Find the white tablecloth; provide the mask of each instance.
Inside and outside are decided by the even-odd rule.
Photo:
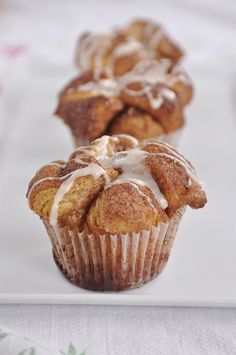
[[[9,305],[0,307],[0,323],[9,328],[11,332],[32,338],[37,343],[53,350],[52,354],[57,354],[56,349],[62,350],[66,353],[71,343],[76,350],[69,355],[81,354],[84,350],[86,355],[100,355],[107,354],[112,355],[123,354],[128,355],[147,354],[170,355],[206,355],[227,354],[232,355],[236,353],[236,311],[229,309],[209,309],[145,307],[115,306],[76,306],[50,305],[46,306],[36,305]],[[5,355],[18,354],[24,347],[15,352],[1,352],[4,348],[3,341],[0,340],[0,353]],[[14,338],[14,344],[19,344],[19,337]],[[26,343],[25,348],[34,346]]]
[[[169,355],[173,354],[188,355],[236,354],[236,311],[229,309],[206,309],[111,306],[13,305],[0,305],[0,354],[6,355],[27,354],[64,354],[73,355],[85,352],[86,355],[99,354],[158,354]],[[201,72],[201,75],[217,72],[219,79],[226,75],[232,77],[236,75],[235,61],[236,16],[235,2],[215,0],[202,1],[159,1],[152,0],[107,1],[109,0],[80,2],[72,1],[6,1],[0,2],[0,90],[7,84],[7,69],[14,58],[22,55],[41,60],[64,63],[68,65],[71,61],[74,44],[78,33],[83,29],[106,30],[110,25],[122,23],[133,16],[152,16],[166,24],[170,31],[180,38],[185,46],[192,55],[186,62],[186,67],[193,67]]]

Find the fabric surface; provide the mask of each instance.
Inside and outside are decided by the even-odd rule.
[[[207,309],[152,307],[100,306],[28,305],[8,305],[0,307],[0,323],[15,333],[32,339],[43,347],[50,349],[52,354],[57,354],[59,349],[68,354],[80,354],[84,352],[88,355],[110,355],[123,354],[128,355],[147,354],[170,355],[210,355],[214,354],[231,355],[236,354],[236,311],[231,309]],[[5,339],[0,340],[0,354],[16,355],[25,348],[10,351],[4,346]],[[35,354],[48,354],[47,350],[41,350]],[[68,352],[71,343],[73,347],[73,352]],[[27,343],[25,347],[35,346]],[[14,345],[19,343],[14,340]]]
[[[236,310],[230,309],[185,308],[114,306],[38,305],[0,305],[0,355],[26,355],[59,354],[76,355],[85,353],[87,355],[145,354],[172,355],[236,355]],[[67,66],[71,61],[75,41],[79,32],[88,28],[96,30],[107,30],[111,24],[121,23],[136,15],[159,17],[171,32],[176,32],[176,38],[183,38],[184,45],[192,54],[185,64],[188,70],[189,63],[207,77],[217,72],[220,81],[225,75],[232,80],[232,86],[235,90],[236,61],[235,36],[236,13],[234,1],[207,0],[193,1],[139,1],[135,0],[123,1],[108,0],[79,2],[75,1],[37,1],[23,0],[8,1],[0,1],[0,104],[1,102],[1,89],[18,84],[8,81],[8,71],[15,59],[21,57],[25,67],[30,52],[30,61],[52,63],[57,67],[59,63]],[[8,123],[0,120],[0,149],[7,137],[3,136],[4,128]],[[18,60],[19,75],[24,75],[23,67]],[[189,31],[181,24],[188,23]]]

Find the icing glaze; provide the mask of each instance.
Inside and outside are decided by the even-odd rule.
[[[133,53],[138,51],[143,48],[143,45],[138,41],[132,38],[127,38],[127,40],[121,43],[117,46],[114,49],[112,53],[112,58],[113,60],[124,56],[127,56]]]
[[[106,182],[109,182],[109,178],[105,170],[97,164],[95,163],[90,163],[90,164],[83,168],[81,168],[72,172],[68,178],[64,181],[63,182],[59,188],[54,198],[53,204],[51,209],[50,218],[50,222],[53,226],[57,226],[58,212],[59,205],[63,198],[66,193],[70,190],[74,183],[77,178],[85,176],[92,176],[94,180],[98,179],[102,176],[104,176]]]
[[[28,199],[32,192],[41,182],[53,180],[62,182],[55,195],[50,214],[50,222],[55,228],[58,220],[58,212],[59,204],[72,187],[77,178],[85,176],[92,176],[95,181],[102,176],[105,178],[105,189],[117,184],[129,184],[139,192],[146,200],[150,204],[151,208],[155,210],[152,200],[141,191],[140,187],[147,186],[162,209],[168,208],[168,202],[153,177],[147,165],[144,164],[147,157],[164,157],[173,161],[184,169],[188,177],[187,187],[191,187],[192,181],[195,181],[201,185],[203,184],[199,182],[194,169],[191,165],[181,154],[176,151],[168,144],[161,141],[151,140],[144,145],[154,144],[161,147],[165,147],[165,152],[148,152],[139,148],[137,139],[125,134],[111,137],[105,136],[94,141],[90,147],[79,147],[76,151],[80,151],[87,156],[95,156],[98,161],[103,164],[103,167],[93,162],[88,163],[81,160],[82,156],[76,157],[73,160],[85,166],[60,177],[52,176],[43,178],[33,184],[28,193]],[[110,140],[117,142],[119,137],[128,139],[133,144],[133,148],[126,151],[117,152],[109,157],[109,146]],[[105,169],[106,167],[115,169],[120,171],[118,177],[111,183]],[[64,164],[54,162],[50,165],[57,165],[64,168]]]
[[[103,95],[107,97],[114,96],[116,96],[117,92],[117,85],[114,79],[101,79],[97,81],[90,81],[84,84],[79,85],[77,91],[88,92],[92,92],[94,93]]]
[[[128,140],[132,143],[134,147],[138,145],[138,140],[134,137],[127,134],[117,134],[116,137],[119,138],[124,138]],[[111,137],[114,138],[114,137],[115,136]]]
[[[144,29],[144,37],[147,44],[147,48],[153,55],[157,54],[155,52],[160,41],[163,37],[163,32],[162,28],[158,26],[152,22],[147,22],[147,23]]]
[[[176,95],[174,91],[167,87],[162,87],[155,93],[153,93],[153,85],[158,84],[163,84],[169,86],[169,78],[170,76],[168,72],[170,68],[171,62],[168,60],[163,60],[159,62],[152,60],[144,60],[136,65],[132,70],[120,78],[118,85],[118,92],[124,90],[128,94],[132,96],[139,96],[146,95],[149,101],[150,105],[153,109],[159,109],[165,100],[172,101],[176,100]],[[137,82],[141,83],[141,89],[137,90],[133,90],[128,87],[131,84]]]
[[[101,67],[103,63],[103,59],[105,51],[110,45],[110,40],[109,36],[103,35],[91,34],[87,34],[87,35],[81,38],[79,42],[77,53],[78,59],[81,69],[85,71],[90,69],[92,62],[93,58],[94,59],[96,68],[97,67]]]
[[[166,153],[149,153],[150,155],[164,157],[168,158],[174,161],[183,167],[186,173],[189,177],[188,184],[188,186],[191,186],[192,182],[192,180],[197,182],[197,183],[201,185],[201,183],[198,178],[195,170],[191,165],[182,155],[177,152],[168,144],[164,142],[158,141],[154,141],[150,140],[147,144],[153,144],[159,146],[163,146],[168,150],[170,154]]]
[[[154,109],[159,109],[163,104],[165,99],[173,103],[177,98],[175,92],[170,87],[179,81],[185,85],[190,85],[190,81],[187,76],[179,66],[174,67],[171,73],[169,72],[172,66],[172,62],[168,59],[163,59],[159,61],[153,60],[144,60],[136,64],[133,69],[118,78],[114,78],[110,71],[108,74],[109,78],[103,79],[100,78],[101,74],[101,68],[96,68],[94,71],[94,80],[78,86],[77,91],[87,92],[92,92],[99,95],[100,94],[109,97],[119,96],[120,92],[123,91],[132,96],[141,96],[146,95],[150,105]],[[132,42],[122,43],[114,50],[114,56],[117,50],[118,55],[135,49],[137,45],[130,45]],[[141,88],[137,90],[130,89],[129,86],[133,83],[141,83]],[[166,87],[160,87],[153,92],[153,87],[157,84],[161,84]]]
[[[122,172],[115,181],[116,184],[125,179],[127,181],[130,179],[135,179],[142,182],[151,190],[157,201],[163,209],[167,208],[168,204],[164,196],[161,192],[157,184],[153,178],[148,168],[144,164],[143,160],[147,157],[148,153],[137,148],[134,148],[127,151],[118,152],[111,157],[109,164],[114,168],[121,168]]]

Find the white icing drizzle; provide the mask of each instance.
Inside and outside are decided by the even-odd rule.
[[[176,99],[176,95],[174,91],[166,88],[161,88],[162,97],[163,95],[167,100],[172,101],[174,101]]]
[[[73,158],[78,164],[86,165],[61,177],[53,176],[43,178],[33,184],[28,193],[28,199],[34,189],[43,182],[55,180],[63,180],[55,195],[50,215],[50,223],[56,228],[58,220],[58,212],[59,204],[72,187],[76,179],[83,176],[92,176],[95,181],[102,176],[105,178],[105,189],[117,184],[129,184],[138,191],[141,196],[147,200],[153,210],[156,210],[151,199],[139,188],[145,186],[149,188],[159,205],[165,210],[168,206],[168,202],[160,190],[149,169],[145,164],[145,158],[150,157],[164,157],[174,161],[184,169],[188,177],[187,187],[191,187],[192,181],[197,181],[202,187],[202,183],[198,181],[195,170],[191,165],[182,155],[177,152],[168,144],[161,141],[151,140],[145,145],[153,144],[165,148],[165,152],[156,152],[152,153],[141,149],[138,147],[138,141],[133,137],[124,134],[111,137],[105,136],[94,141],[93,145],[89,147],[79,147],[77,151],[87,152],[90,156],[94,155],[98,160],[102,162],[104,167],[122,170],[121,174],[111,183],[105,169],[99,165],[93,162],[89,163],[83,161],[81,156]],[[119,137],[129,139],[132,143],[134,148],[124,151],[114,153],[110,158],[109,155],[109,140],[117,141]],[[51,165],[57,165],[64,168],[64,163],[51,162]]]
[[[164,147],[173,155],[177,158],[181,160],[182,162],[182,163],[186,164],[189,170],[193,173],[195,173],[195,171],[194,169],[182,155],[176,151],[174,149],[172,146],[165,142],[153,140],[149,140],[147,143],[147,145],[151,144],[159,146],[163,146]],[[154,154],[156,154],[155,152]]]
[[[147,44],[147,48],[153,55],[157,54],[155,52],[160,41],[163,37],[164,34],[162,28],[156,25],[155,23],[151,22],[148,21],[144,29],[144,35],[145,41]]]
[[[118,91],[124,90],[128,94],[134,96],[139,96],[146,95],[152,108],[155,109],[159,109],[163,103],[165,99],[172,102],[172,101],[176,100],[176,96],[175,92],[167,87],[159,88],[158,93],[153,93],[153,85],[158,84],[156,83],[163,84],[169,86],[169,78],[170,76],[168,72],[170,68],[171,64],[170,60],[166,59],[158,62],[154,60],[145,60],[139,63],[129,72],[120,78],[118,85],[119,88]],[[131,84],[137,82],[141,83],[142,88],[139,90],[133,90],[127,87]]]
[[[127,151],[118,152],[111,157],[110,160],[109,165],[115,168],[121,168],[123,172],[118,177],[115,181],[116,184],[124,180],[135,179],[141,181],[151,190],[157,201],[163,209],[167,208],[168,203],[164,196],[161,192],[157,184],[153,178],[148,168],[144,165],[143,161],[148,155],[148,153],[138,148],[134,148]]]
[[[109,178],[105,170],[97,164],[95,163],[90,163],[90,164],[83,168],[81,168],[72,172],[68,178],[64,181],[63,182],[59,188],[54,198],[54,201],[51,209],[50,218],[50,223],[54,226],[58,225],[57,224],[58,216],[58,209],[59,205],[63,198],[66,193],[70,190],[73,185],[75,180],[80,177],[87,176],[91,176],[96,180],[100,178],[102,176],[104,177],[106,182],[108,183],[109,182]]]
[[[156,156],[169,158],[170,159],[176,162],[184,168],[184,169],[188,176],[189,175],[191,179],[197,182],[199,182],[195,173],[195,171],[193,174],[193,171],[189,169],[189,165],[182,161],[182,160],[167,153],[155,153],[154,155]]]
[[[176,83],[176,82],[180,82],[184,84],[184,85],[191,86],[192,84],[192,83],[189,77],[184,70],[180,65],[177,64],[173,67],[171,75],[169,79],[169,83],[172,85]]]
[[[78,60],[80,67],[83,71],[89,70],[91,66],[93,58],[94,58],[96,67],[101,67],[103,63],[103,57],[106,50],[110,45],[111,41],[110,37],[109,36],[100,34],[101,35],[93,34],[88,34],[86,35],[80,39],[78,46],[77,53]]]
[[[158,109],[161,107],[164,101],[162,95],[162,90],[160,90],[157,97],[154,97],[151,91],[151,88],[148,92],[147,90],[147,96],[149,100],[149,102],[152,108],[157,110]]]
[[[65,179],[71,175],[71,173],[69,173],[61,177],[53,176],[43,178],[37,181],[32,185],[27,194],[28,199],[29,198],[33,190],[39,185],[44,182],[48,181],[57,180],[61,180]]]
[[[101,79],[97,81],[91,81],[79,86],[77,90],[80,91],[90,91],[94,93],[101,94],[107,97],[116,96],[123,90],[128,94],[134,96],[139,96],[146,95],[152,108],[155,109],[159,109],[165,100],[172,101],[176,100],[176,95],[174,91],[167,87],[159,88],[157,93],[152,93],[153,85],[160,83],[168,86],[169,77],[168,70],[170,66],[170,60],[163,60],[159,62],[152,60],[146,60],[139,63],[130,71],[116,80],[112,78],[108,79]],[[134,82],[139,82],[143,87],[139,90],[133,90],[127,87]]]
[[[192,182],[191,179],[201,185],[201,183],[198,178],[195,170],[182,155],[176,152],[169,144],[159,141],[152,141],[152,140],[147,143],[147,144],[151,144],[165,147],[170,153],[171,154],[165,153],[149,153],[150,155],[164,157],[168,158],[176,162],[183,167],[186,173],[189,177],[188,184],[190,187]],[[189,181],[190,179],[191,183]]]
[[[109,135],[105,135],[100,138],[95,140],[92,145],[94,150],[95,150],[96,154],[95,156],[98,161],[104,163],[104,165],[108,158],[109,160],[108,153],[109,153],[108,148],[110,139],[116,142],[117,138],[108,136]]]
[[[65,167],[67,163],[66,162],[64,163],[53,162],[47,165],[48,166],[57,166],[61,168],[64,168]]]
[[[132,38],[127,38],[127,40],[121,43],[117,46],[114,49],[112,53],[112,60],[125,56],[127,56],[140,50],[143,48],[143,45],[138,41]]]
[[[40,184],[43,182],[55,180],[63,180],[69,177],[70,177],[73,172],[69,172],[69,173],[60,177],[56,176],[51,176],[42,178],[38,180],[33,184],[28,192],[27,197],[29,198],[30,195],[34,189],[35,188]],[[68,164],[66,163],[62,164],[54,162],[50,163],[44,167],[56,165],[60,166],[62,168],[66,168],[64,167]],[[88,165],[88,163],[81,160],[80,158],[76,157],[75,159],[71,159],[71,161],[74,160],[78,163],[85,165]],[[37,171],[44,169],[42,168]],[[85,147],[83,148],[87,148],[89,147]],[[82,148],[84,147],[79,147]],[[91,157],[91,154],[90,155]],[[36,173],[37,175],[37,172]]]
[[[115,137],[120,138],[125,138],[125,139],[130,141],[134,147],[138,145],[138,140],[132,136],[131,136],[127,134],[117,134],[116,136],[115,134]],[[112,137],[113,139],[114,137],[114,136]]]
[[[122,84],[127,84],[131,82],[139,81],[151,84],[161,83],[168,84],[168,80],[169,76],[168,71],[170,69],[171,65],[171,61],[168,59],[163,59],[159,61],[153,60],[144,60],[136,64],[135,67],[121,78]]]
[[[77,91],[81,92],[92,92],[97,94],[101,94],[107,97],[116,96],[117,92],[117,84],[115,80],[111,79],[101,79],[97,81],[90,81],[84,84],[79,85]]]

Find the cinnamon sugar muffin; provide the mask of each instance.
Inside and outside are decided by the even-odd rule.
[[[120,290],[137,287],[156,277],[163,269],[168,259],[174,238],[181,218],[187,205],[193,208],[202,208],[206,202],[206,197],[192,164],[169,145],[160,141],[154,140],[141,144],[131,136],[122,135],[113,137],[103,136],[86,147],[80,147],[69,157],[68,161],[55,161],[41,168],[30,182],[27,194],[29,206],[43,221],[51,241],[54,258],[59,268],[71,282],[81,287],[93,290]]]
[[[116,76],[122,75],[133,68],[135,64],[142,60],[149,59],[161,59],[166,58],[175,63],[183,56],[183,51],[170,37],[163,28],[163,27],[151,20],[136,19],[124,27],[117,28],[109,33],[105,34],[97,34],[88,32],[81,35],[76,46],[75,61],[76,66],[82,71],[88,71],[100,68],[111,68]]]
[[[59,97],[59,102],[55,114],[62,118],[65,123],[69,126],[77,146],[89,144],[93,140],[104,134],[131,134],[136,138],[140,140],[158,137],[164,141],[176,145],[176,137],[184,125],[183,107],[191,101],[193,91],[191,82],[187,74],[179,65],[175,65],[168,59],[157,60],[144,60],[137,63],[132,70],[116,78],[110,70],[104,69],[83,73],[69,83],[62,91]]]
[[[142,60],[149,59],[151,58],[141,42],[122,33],[114,32],[110,34],[103,34],[105,35],[90,33],[89,32],[83,34],[80,38],[76,49],[75,62],[76,65],[82,72],[87,71],[92,71],[98,69],[110,68],[113,72],[115,76],[123,75],[123,74],[132,69],[135,64]]]

